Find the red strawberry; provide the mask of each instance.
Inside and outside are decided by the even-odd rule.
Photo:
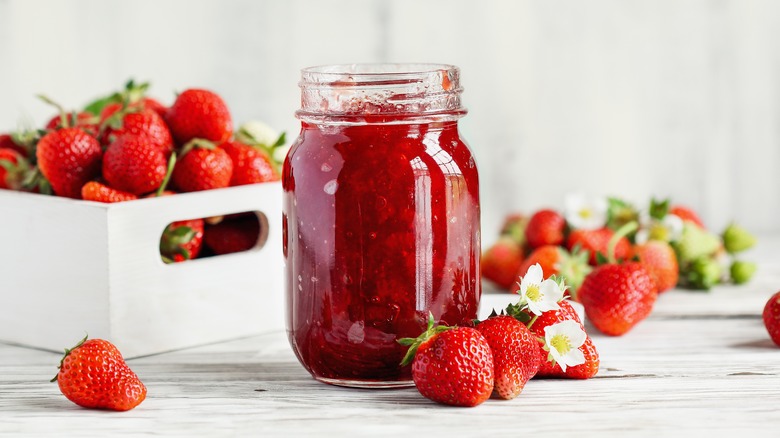
[[[585,308],[586,314],[596,328],[608,335],[617,336],[624,334],[649,315],[655,302],[657,295],[656,287],[648,271],[642,264],[634,262],[620,264],[610,263],[599,266],[587,276],[578,292],[578,298]]]
[[[18,144],[14,141],[13,137],[9,134],[0,134],[0,149],[9,149],[13,150],[25,158],[29,157],[29,152],[27,148],[23,145]]]
[[[577,247],[584,251],[588,251],[590,255],[589,262],[594,266],[598,264],[597,253],[601,253],[606,256],[608,249],[608,245],[610,240],[615,233],[610,228],[603,228],[594,230],[584,230],[580,229],[572,231],[567,240],[566,246],[571,252]],[[625,237],[621,237],[617,243],[615,249],[615,257],[619,260],[623,260],[629,258],[631,254],[631,244]]]
[[[677,258],[673,248],[667,242],[655,240],[651,240],[644,244],[635,246],[633,250],[634,254],[645,267],[656,285],[658,293],[666,291],[676,286],[679,276],[679,271]]]
[[[401,365],[412,364],[412,377],[419,392],[425,397],[439,403],[458,406],[476,406],[488,399],[493,391],[494,385],[494,362],[490,347],[484,336],[476,329],[468,327],[451,328],[443,326],[434,327],[433,315],[429,320],[428,330],[416,339],[406,338],[400,339],[399,344],[411,346]]]
[[[204,219],[192,219],[194,220],[177,221],[167,226],[163,233],[160,243],[160,252],[165,262],[178,262],[196,258],[199,254],[201,250],[204,236]]]
[[[107,147],[103,160],[103,176],[111,187],[137,195],[141,195],[158,189],[165,179],[167,168],[167,158],[154,141],[145,136],[125,135],[118,138]]]
[[[83,407],[121,411],[126,411],[134,408],[145,399],[147,390],[136,374],[129,367],[116,347],[108,341],[97,339],[88,340],[84,339],[80,343],[71,349],[67,349],[59,367],[59,372],[52,382],[56,380],[62,393],[71,401]]]
[[[536,375],[540,364],[540,345],[538,340],[527,327],[512,316],[503,315],[489,318],[479,323],[476,328],[480,331],[487,341],[490,347],[494,363],[494,390],[501,399],[513,399],[519,395],[527,382]]]
[[[77,127],[94,136],[98,134],[99,130],[99,118],[88,112],[79,112],[74,121],[73,113],[65,113],[67,127]],[[60,129],[63,127],[61,115],[56,115],[47,122],[45,129],[50,131]]]
[[[208,90],[196,89],[189,89],[179,94],[177,98],[166,114],[166,120],[176,141],[182,145],[196,138],[204,139],[219,143],[226,141],[232,136],[233,125],[231,116],[226,104],[219,95]]]
[[[564,231],[566,223],[562,215],[553,210],[548,209],[544,209],[538,211],[532,215],[526,227],[525,233],[528,243],[533,249],[544,245],[561,245],[564,240]]]
[[[696,212],[688,207],[680,205],[676,205],[669,208],[669,213],[679,217],[684,221],[692,222],[697,225],[702,229],[706,229],[702,221]]]
[[[513,213],[508,215],[507,215],[501,228],[500,234],[512,237],[518,246],[525,246],[526,242],[525,231],[530,218],[520,213]]]
[[[196,139],[185,146],[173,171],[172,182],[181,192],[189,192],[220,188],[228,187],[233,173],[233,164],[227,153],[223,149],[217,148],[212,142]]]
[[[136,195],[115,189],[98,182],[93,181],[86,184],[82,187],[82,199],[92,201],[106,203],[114,203],[139,199]]]
[[[235,218],[227,218],[220,222],[207,228],[205,234],[205,243],[216,255],[221,255],[249,250],[255,246],[258,242],[260,231],[260,225],[256,216],[252,215],[250,216]]]
[[[273,181],[277,181],[280,177],[274,166],[273,162],[266,152],[259,148],[241,143],[237,141],[228,141],[221,144],[219,147],[227,152],[233,163],[233,173],[230,182],[230,186],[235,186]]]
[[[141,101],[144,108],[150,109],[157,113],[160,117],[164,119],[167,112],[168,108],[161,103],[155,99],[147,97],[144,97]]]
[[[585,357],[585,362],[579,365],[567,367],[565,373],[559,365],[554,365],[548,359],[548,353],[544,350],[540,348],[540,366],[537,376],[542,377],[556,377],[576,379],[588,379],[596,375],[598,371],[600,363],[598,352],[589,335],[585,342],[580,348]],[[531,327],[532,334],[540,338],[544,338],[546,327],[568,320],[573,320],[580,324],[584,331],[584,327],[577,313],[567,299],[559,302],[560,309],[545,312],[537,318]]]
[[[170,131],[161,117],[152,108],[144,108],[138,105],[131,105],[125,108],[120,103],[113,103],[106,106],[101,112],[101,124],[103,131],[100,140],[105,147],[118,138],[127,135],[144,137],[164,153],[167,158],[173,150],[173,141]]]
[[[0,148],[0,189],[19,190],[22,186],[22,182],[24,178],[30,170],[30,166],[21,154],[14,149],[4,148]]]
[[[49,182],[57,195],[78,199],[81,197],[81,188],[100,173],[102,151],[99,143],[95,138],[78,128],[65,128],[50,132],[40,139],[37,146],[36,154],[40,171]]]
[[[523,261],[523,249],[509,236],[501,236],[495,243],[482,254],[481,263],[481,267],[482,277],[494,282],[498,286],[504,289],[509,289],[517,280],[517,273],[519,268]]]
[[[768,300],[764,308],[762,316],[763,318],[764,324],[772,340],[776,345],[780,346],[780,292],[777,292]]]

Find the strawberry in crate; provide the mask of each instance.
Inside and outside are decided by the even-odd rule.
[[[42,96],[42,100],[56,108],[57,112],[41,130],[23,130],[17,133],[0,135],[0,189],[22,190],[105,203],[114,203],[185,192],[192,192],[236,186],[278,181],[285,148],[285,133],[279,134],[262,122],[247,122],[233,132],[234,122],[227,104],[217,93],[202,89],[188,89],[178,94],[170,108],[148,94],[149,84],[130,80],[122,89],[95,100],[79,111],[68,111],[52,100]],[[169,263],[192,259],[202,254],[222,254],[250,249],[259,240],[259,223],[231,219],[221,226],[215,226],[220,218],[212,218],[211,245],[201,253],[206,231],[204,219],[199,218],[169,223],[160,240],[161,259]]]

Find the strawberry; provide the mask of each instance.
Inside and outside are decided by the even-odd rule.
[[[167,263],[173,263],[196,258],[199,254],[201,250],[204,236],[204,219],[192,219],[194,220],[177,221],[167,226],[163,233],[160,243],[160,253],[163,259]]]
[[[530,267],[538,263],[542,268],[544,280],[555,274],[562,276],[566,280],[566,284],[570,287],[570,291],[574,292],[581,284],[587,274],[592,270],[587,261],[587,253],[583,252],[572,254],[565,250],[564,248],[552,245],[546,245],[537,248],[524,260],[519,269],[516,277],[523,277]],[[519,290],[519,285],[516,281],[510,290],[513,294]]]
[[[0,149],[10,149],[16,152],[25,158],[29,157],[29,152],[28,148],[24,145],[20,144],[15,141],[13,136],[9,134],[0,134]]]
[[[768,300],[764,308],[762,316],[764,324],[772,340],[776,345],[780,346],[780,292],[777,292]]]
[[[748,282],[752,278],[755,273],[757,269],[756,263],[738,260],[734,260],[729,269],[730,276],[734,284],[743,284]]]
[[[523,251],[522,247],[518,245],[514,239],[508,236],[501,236],[497,241],[482,254],[481,263],[481,267],[482,277],[487,279],[493,282],[502,289],[509,289],[517,280],[517,273],[523,261]]]
[[[219,145],[229,156],[233,164],[233,171],[229,186],[235,186],[266,182],[279,180],[280,176],[275,167],[272,160],[266,152],[261,148],[252,146],[236,141],[226,141]]]
[[[676,286],[679,278],[679,269],[676,255],[674,250],[667,242],[658,240],[650,240],[644,244],[635,246],[633,250],[634,254],[645,267],[656,285],[658,294],[664,292]]]
[[[134,408],[144,400],[147,392],[146,388],[135,373],[131,370],[116,347],[110,342],[100,339],[93,339],[89,340],[85,337],[80,343],[71,349],[65,349],[65,355],[59,364],[59,372],[52,381],[56,380],[62,393],[71,401],[83,407],[121,411],[126,411]]]
[[[56,195],[79,199],[81,196],[81,188],[89,181],[96,177],[100,171],[102,152],[99,142],[80,128],[64,128],[59,130],[50,132],[43,136],[38,143],[36,153],[39,168],[44,177],[49,181]]]
[[[233,129],[232,119],[227,106],[219,95],[208,90],[196,89],[188,89],[179,94],[175,101],[166,114],[166,120],[176,141],[181,145],[185,144],[196,138],[206,139],[216,143],[224,142],[231,138]]]
[[[726,251],[730,254],[736,254],[751,248],[756,244],[756,237],[742,227],[737,224],[732,222],[724,231],[722,235],[723,244]]]
[[[404,366],[411,363],[413,380],[419,392],[425,397],[436,402],[456,406],[476,406],[488,399],[493,391],[494,385],[494,362],[490,347],[484,336],[476,329],[468,327],[457,327],[435,326],[432,313],[429,318],[428,329],[416,339],[408,338],[399,339],[399,343],[410,347],[402,363]]]
[[[554,210],[546,209],[538,211],[532,215],[526,227],[525,234],[528,243],[533,249],[544,245],[561,245],[564,240],[564,233],[566,222],[563,216]]]
[[[566,246],[570,251],[574,251],[578,246],[581,250],[586,251],[590,254],[589,263],[593,266],[598,265],[598,253],[606,254],[608,250],[608,244],[615,233],[610,228],[600,228],[602,229],[590,230],[577,229],[571,232],[567,239]],[[625,237],[621,237],[618,241],[615,248],[615,259],[622,260],[629,258],[631,254],[631,244]]]
[[[184,146],[178,161],[173,171],[172,182],[181,192],[189,192],[228,187],[233,173],[233,163],[225,150],[218,148],[211,142],[199,139],[195,139]]]
[[[99,130],[99,118],[88,112],[78,112],[74,121],[74,113],[65,113],[66,122],[65,127],[77,127],[94,136],[98,134]],[[63,115],[56,115],[49,120],[45,126],[45,129],[49,131],[63,128]]]
[[[588,379],[596,375],[598,371],[600,362],[598,353],[595,346],[589,336],[580,348],[585,357],[585,363],[569,367],[564,372],[560,366],[548,360],[548,354],[544,349],[539,348],[540,360],[540,367],[537,373],[538,377],[555,377],[575,379]],[[563,300],[558,303],[560,308],[556,310],[547,311],[541,314],[531,325],[530,329],[535,336],[544,339],[546,327],[563,322],[567,320],[573,320],[580,324],[581,328],[584,330],[581,320],[575,309],[568,300]]]
[[[164,121],[153,109],[135,105],[125,107],[120,103],[111,103],[102,110],[100,116],[102,132],[100,138],[102,145],[107,146],[117,138],[127,135],[144,137],[168,157],[173,150],[173,141],[170,131]]]
[[[703,222],[695,211],[688,207],[680,205],[675,205],[670,207],[668,213],[677,216],[684,221],[692,222],[701,228],[706,229]]]
[[[650,275],[644,265],[634,262],[620,264],[610,263],[599,266],[587,276],[578,292],[578,298],[585,308],[586,314],[596,328],[607,335],[618,336],[624,334],[649,315],[655,302],[657,295],[656,287]]]
[[[134,200],[138,199],[137,195],[112,188],[96,181],[92,181],[85,184],[82,188],[82,199],[92,201],[106,203],[113,203]]]
[[[146,108],[152,110],[156,113],[162,118],[164,119],[167,112],[168,108],[154,98],[144,97],[141,101],[141,105]]]
[[[538,340],[527,327],[512,316],[502,315],[491,317],[479,323],[476,328],[485,338],[490,347],[494,364],[494,390],[501,399],[513,399],[521,393],[527,381],[534,377],[539,369],[540,361],[540,345]]]
[[[506,217],[500,231],[500,235],[506,235],[512,237],[518,246],[525,246],[526,242],[525,231],[530,218],[520,213],[513,213],[506,216]]]
[[[14,149],[4,148],[0,148],[0,189],[18,190],[22,188],[22,182],[30,170],[30,167],[26,159],[18,152]]]
[[[249,250],[255,246],[258,242],[260,231],[260,225],[256,216],[250,214],[250,216],[235,218],[228,218],[214,225],[207,226],[204,239],[207,246],[217,255],[221,255]]]
[[[167,167],[167,160],[165,154],[153,140],[145,136],[131,135],[125,135],[118,138],[106,148],[103,160],[103,175],[110,186],[116,189],[138,195],[148,193],[158,189],[165,179]]]

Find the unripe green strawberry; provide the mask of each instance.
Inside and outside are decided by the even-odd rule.
[[[676,242],[674,246],[680,263],[684,263],[696,260],[704,256],[709,256],[715,253],[720,248],[721,244],[719,237],[705,230],[691,222],[685,222],[680,240]]]
[[[730,267],[730,274],[732,281],[736,284],[743,284],[748,282],[752,277],[757,269],[757,265],[753,262],[739,261],[734,261]]]
[[[723,274],[723,267],[718,261],[711,257],[707,256],[702,256],[694,260],[685,270],[684,275],[681,279],[686,286],[698,289],[708,290],[713,286],[719,283]]]
[[[733,254],[746,250],[754,246],[756,242],[756,237],[740,226],[734,223],[731,223],[722,234],[725,249],[728,253]]]

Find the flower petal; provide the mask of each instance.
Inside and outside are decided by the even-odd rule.
[[[543,277],[543,271],[539,263],[537,263],[531,266],[530,266],[528,270],[522,279],[522,283],[526,283],[526,288],[528,284],[541,284]]]

